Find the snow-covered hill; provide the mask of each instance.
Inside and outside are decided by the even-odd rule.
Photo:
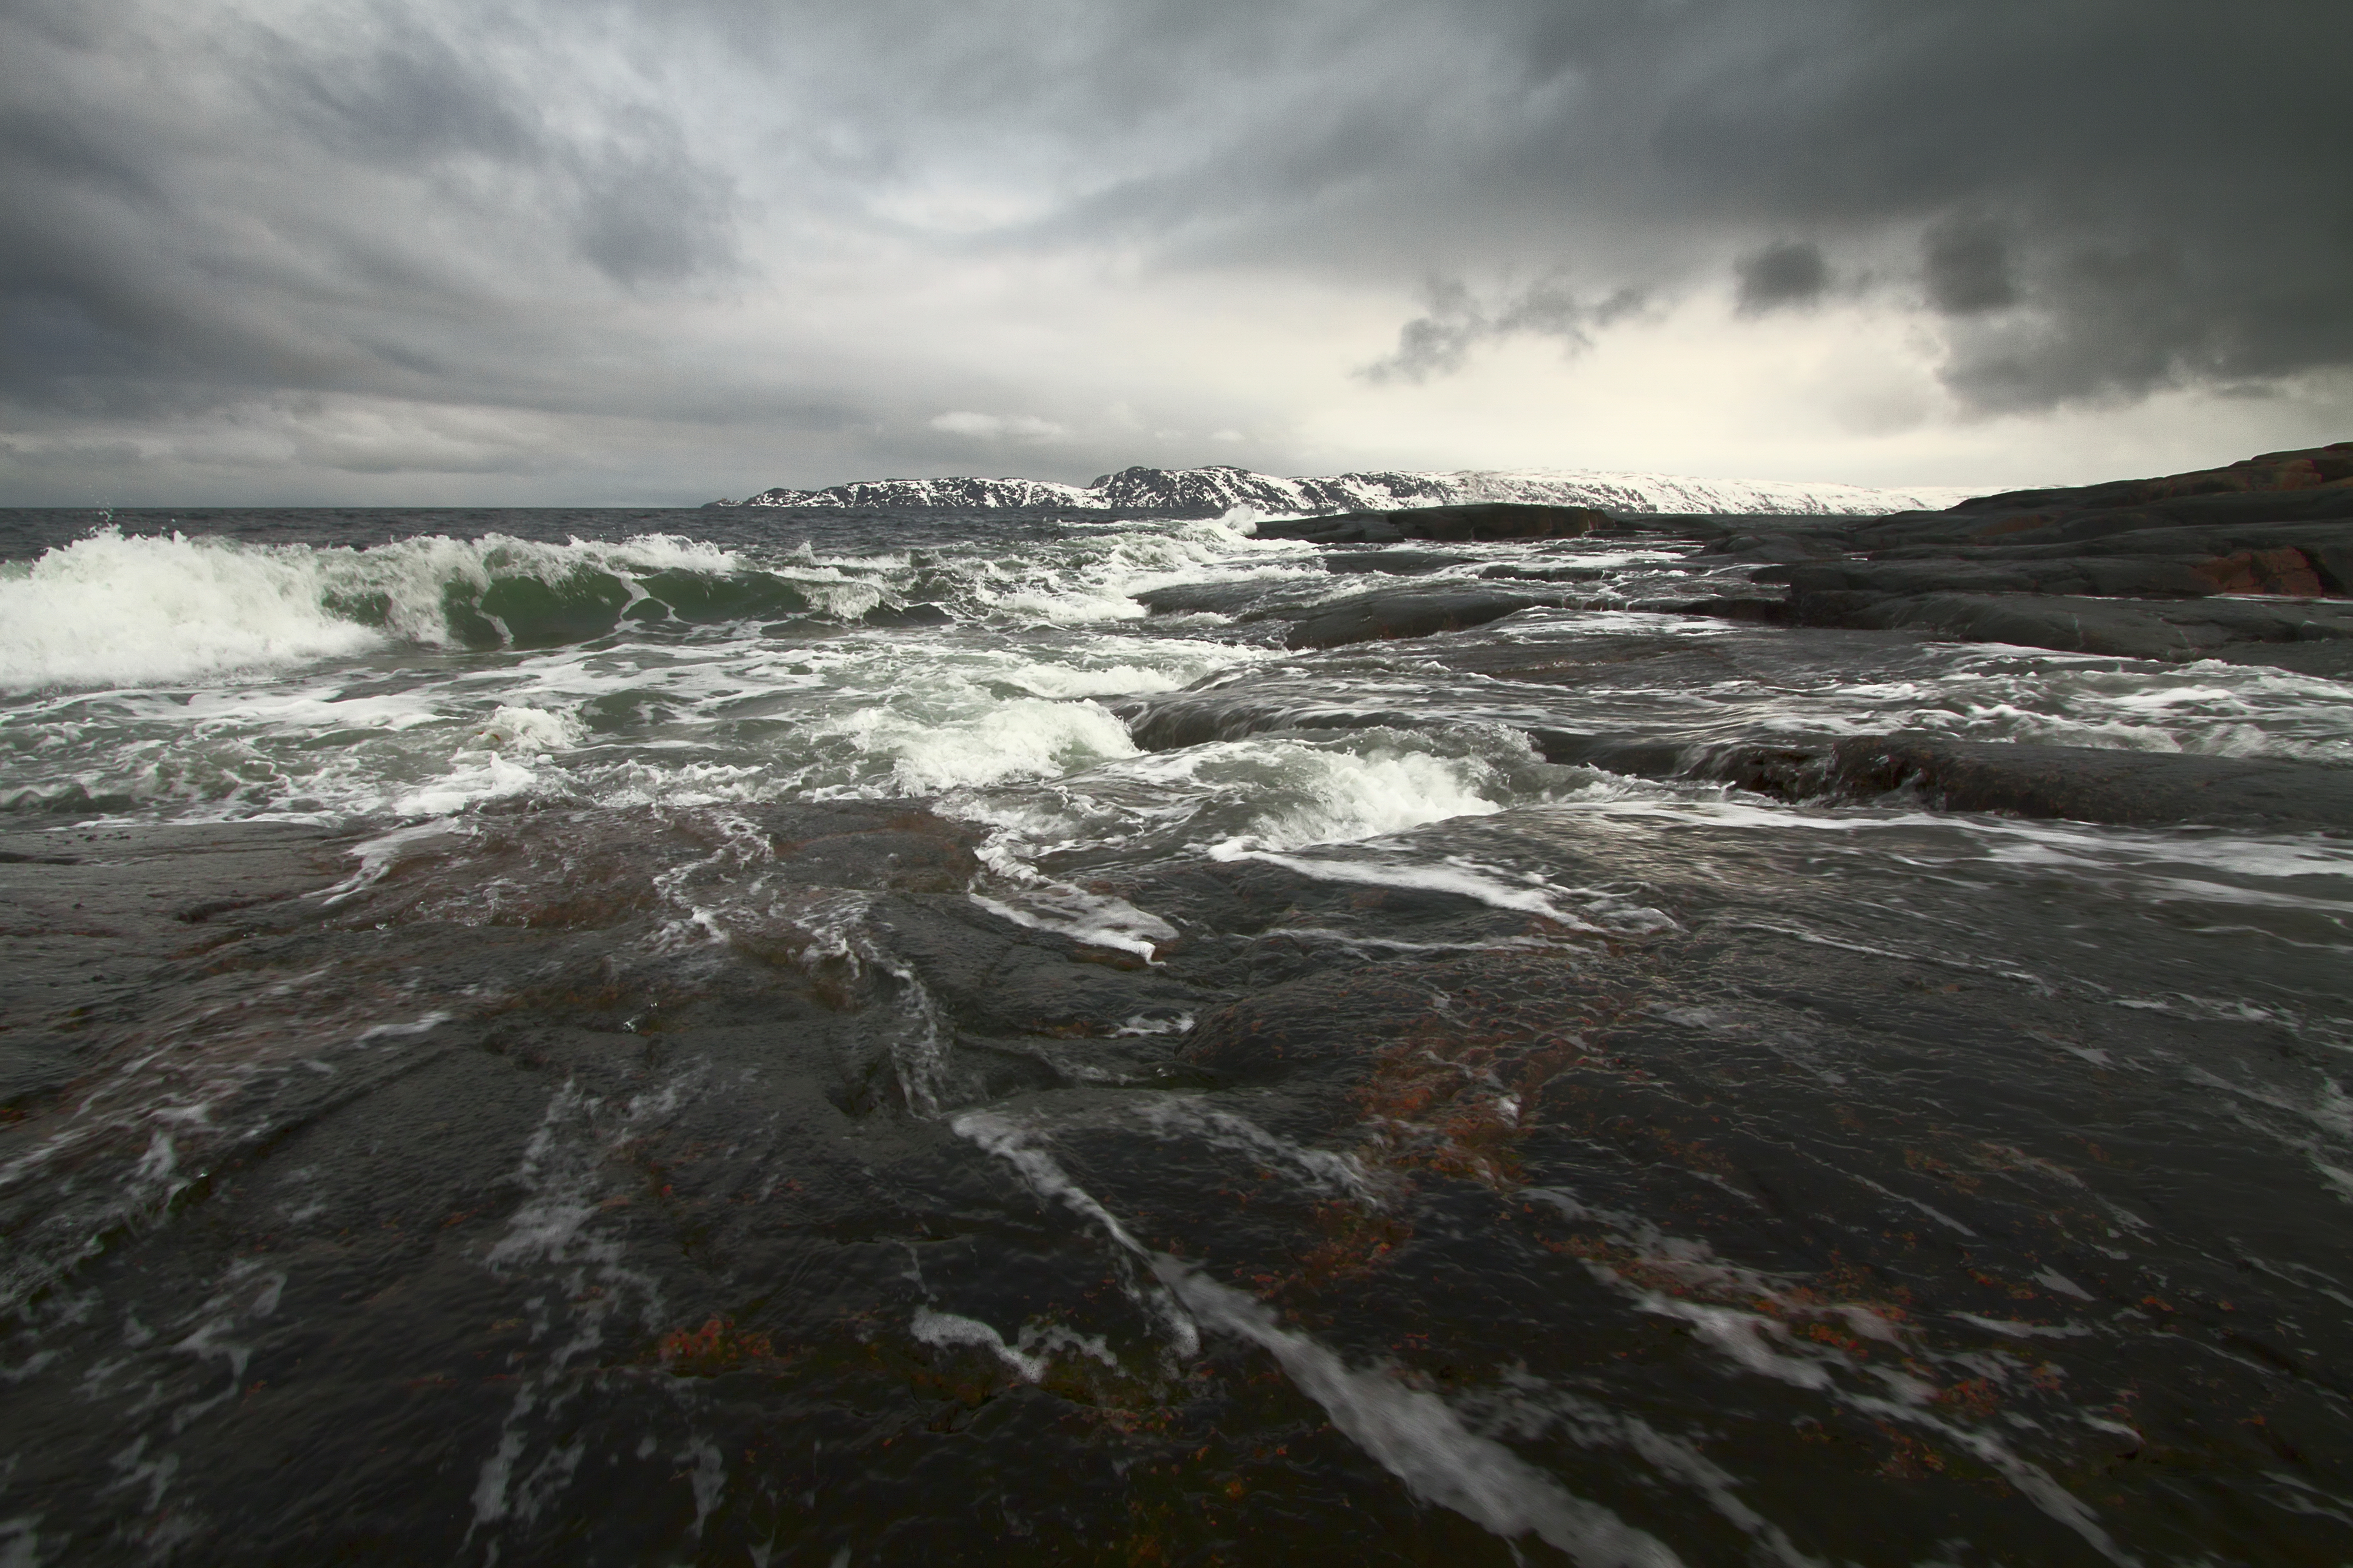
[[[1314,513],[1493,501],[1585,505],[1616,512],[1876,514],[1946,507],[1978,492],[1957,488],[1873,489],[1833,483],[1701,479],[1660,474],[1567,470],[1351,473],[1322,478],[1284,478],[1219,465],[1183,469],[1131,467],[1084,486],[1018,479],[954,478],[858,481],[812,491],[777,487],[730,505],[850,509],[1103,510],[1180,516],[1216,516],[1242,504],[1267,513]]]

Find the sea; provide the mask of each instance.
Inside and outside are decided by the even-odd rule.
[[[1673,531],[1386,550],[1261,537],[1261,518],[712,510],[0,511],[0,1563],[433,1562],[477,1563],[2322,1563],[2353,1552],[2353,839],[2234,826],[2129,827],[1947,810],[1926,796],[1759,795],[1714,779],[1708,757],[1887,733],[2353,763],[2347,686],[2256,664],[2172,664],[1690,616],[1680,604],[1761,589]],[[1314,605],[1385,585],[1502,580],[1564,587],[1560,602],[1440,635],[1294,649],[1286,631]]]

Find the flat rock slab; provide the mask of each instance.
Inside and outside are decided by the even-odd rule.
[[[2243,525],[2150,527],[2045,542],[1936,543],[1902,545],[1873,550],[1873,560],[1946,559],[2025,561],[2116,555],[2159,556],[2194,560],[2290,547],[2310,555],[2320,565],[2353,546],[2353,519],[2299,523],[2274,521]]]
[[[350,871],[341,854],[350,836],[301,825],[232,823],[173,825],[99,824],[0,836],[0,1125],[22,1115],[26,1102],[80,1077],[90,1066],[93,1017],[139,1000],[155,965],[170,954],[206,949],[214,938],[208,922],[237,911],[286,900],[329,886]]]
[[[1846,548],[1841,538],[1799,534],[1738,534],[1712,542],[1691,557],[1694,561],[1712,564],[1750,564],[1776,566],[1804,563],[1838,555]]]
[[[1315,595],[1328,590],[1328,585],[1315,581],[1292,584],[1273,584],[1259,580],[1236,581],[1176,584],[1138,593],[1132,596],[1151,615],[1212,614],[1247,619],[1259,619],[1312,604]]]
[[[1946,510],[1899,513],[1859,524],[1850,533],[1854,542],[1869,548],[1932,543],[2039,543],[2084,541],[2132,531],[2169,527],[2233,527],[2353,519],[2353,442],[2262,456],[2223,468],[2084,487],[2015,492],[1973,499]]]
[[[1109,706],[1128,726],[1131,737],[1142,750],[1156,752],[1238,739],[1271,731],[1340,731],[1378,728],[1414,730],[1428,726],[1430,715],[1391,709],[1351,706],[1340,701],[1307,700],[1291,692],[1263,696],[1212,690],[1115,701]]]
[[[1831,743],[1746,744],[1725,748],[1628,734],[1583,733],[1532,726],[1523,731],[1547,763],[1588,765],[1637,777],[1707,779],[1790,800],[1868,799],[1907,789],[1936,808],[2138,826],[2202,825],[2353,834],[2353,767],[2293,759],[2214,756],[2024,743],[1966,742],[1931,734],[1852,737]]]
[[[1327,571],[1336,574],[1386,574],[1409,575],[1425,574],[1472,562],[1472,557],[1444,552],[1409,550],[1380,550],[1324,555],[1320,559]]]
[[[1761,563],[1754,580],[1788,583],[1788,601],[1777,610],[1731,600],[1688,607],[1737,618],[1871,629],[1909,628],[1974,640],[2169,661],[2206,658],[2263,664],[2336,678],[2353,676],[2353,605],[2295,605],[2294,601],[2353,595],[2353,442],[2262,456],[2226,468],[2139,480],[1976,498],[1942,511],[1911,511],[1854,523],[1842,534],[1848,559],[1803,559],[1825,542],[1725,538],[1715,547],[1735,560]]]
[[[1530,581],[1554,583],[1599,581],[1608,575],[1606,570],[1600,567],[1581,564],[1548,565],[1523,563],[1504,563],[1483,569],[1479,574],[1483,580]]]
[[[1915,787],[1948,809],[2008,812],[2025,816],[2153,826],[2191,824],[2353,832],[2353,769],[2286,759],[2207,756],[2060,746],[1965,742],[1930,736],[1858,737],[1835,742],[1830,756],[1831,776],[1848,791],[1873,793]]]
[[[2062,595],[1948,593],[1880,595],[1852,591],[1795,593],[1780,613],[1801,625],[1882,629],[1916,629],[1960,638],[2084,653],[2180,662],[2207,658],[2271,664],[2316,675],[2353,676],[2353,603],[2217,597],[2171,602]],[[1758,615],[1756,609],[1726,605],[1727,613]]]
[[[1935,593],[2012,594],[2088,596],[2115,595],[2178,598],[2209,596],[2221,590],[2222,584],[2188,561],[2159,557],[2099,557],[2019,561],[1935,559],[1828,561],[1771,566],[1757,574],[1760,580],[1786,580],[1795,593],[1854,592],[1903,595]]]
[[[1482,503],[1467,505],[1349,513],[1260,522],[1258,537],[1303,540],[1320,543],[1388,542],[1409,539],[1449,541],[1516,540],[1576,537],[1617,528],[1609,514],[1588,508],[1510,503]]]
[[[1294,625],[1285,640],[1292,648],[1321,648],[1366,641],[1419,637],[1476,626],[1536,605],[1558,603],[1557,597],[1469,586],[1458,589],[1386,590],[1331,602]]]
[[[2077,546],[1932,550],[1911,546],[1862,559],[1772,562],[1755,574],[1757,581],[1785,581],[1798,593],[1845,590],[1887,593],[1962,592],[2187,597],[2229,593],[2306,597],[2344,595],[2353,581],[2353,523],[2337,531],[2283,529],[2231,536],[2162,531],[2123,536],[2149,545],[2139,552],[2103,548],[2107,540]]]

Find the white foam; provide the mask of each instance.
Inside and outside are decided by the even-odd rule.
[[[1196,1096],[1174,1096],[1144,1101],[1136,1112],[1154,1135],[1166,1139],[1193,1136],[1215,1147],[1246,1153],[1270,1170],[1289,1167],[1303,1188],[1319,1193],[1339,1193],[1368,1201],[1380,1195],[1372,1174],[1355,1155],[1303,1146],[1274,1133],[1237,1114],[1210,1106]]]
[[[1324,1408],[1333,1424],[1423,1500],[1451,1509],[1507,1541],[1533,1533],[1590,1568],[1671,1568],[1682,1560],[1655,1537],[1627,1524],[1609,1509],[1577,1497],[1499,1443],[1473,1433],[1439,1395],[1406,1385],[1381,1370],[1359,1371],[1308,1335],[1282,1328],[1263,1303],[1206,1278],[1183,1261],[1145,1248],[1100,1202],[1071,1180],[1024,1127],[996,1112],[969,1112],[952,1121],[952,1130],[1011,1164],[1038,1195],[1058,1201],[1096,1225],[1128,1257],[1146,1263],[1189,1333],[1192,1320],[1252,1342],[1270,1352],[1294,1384]],[[987,1348],[1017,1365],[1018,1352],[990,1328],[973,1320],[918,1315],[937,1340]],[[1197,1337],[1181,1352],[1195,1353]]]
[[[1174,690],[1189,682],[1166,671],[1126,663],[1086,669],[1065,665],[1032,663],[1009,673],[1005,679],[1041,697],[1061,699]]]
[[[987,1351],[1027,1382],[1038,1383],[1051,1370],[1054,1352],[1076,1352],[1116,1369],[1118,1361],[1100,1336],[1083,1336],[1060,1324],[1025,1324],[1015,1342],[1008,1343],[997,1331],[981,1321],[962,1315],[940,1311],[927,1306],[917,1309],[910,1328],[917,1341],[944,1348],[963,1345]]]
[[[1581,912],[1565,904],[1566,891],[1528,877],[1519,878],[1454,856],[1436,864],[1283,855],[1226,845],[1214,847],[1209,852],[1213,858],[1227,860],[1248,858],[1271,863],[1318,880],[1454,893],[1494,908],[1541,915],[1575,930],[1598,934],[1630,935],[1678,930],[1675,921],[1662,911],[1605,895],[1581,894],[1593,907]],[[1609,923],[1597,925],[1588,915],[1599,915]]]
[[[545,757],[525,748],[519,760],[497,750],[459,751],[447,774],[427,784],[397,795],[389,806],[397,815],[436,816],[448,815],[485,801],[547,792],[557,774]]]
[[[1951,1316],[1990,1332],[2011,1338],[2072,1338],[2091,1336],[2094,1330],[2073,1321],[2063,1325],[2035,1324],[2011,1320],[1998,1320],[1966,1312],[1953,1312]]]
[[[534,707],[500,704],[493,711],[488,723],[479,733],[479,738],[490,746],[513,752],[534,752],[567,749],[579,744],[586,735],[585,726],[574,716],[551,712]]]
[[[867,708],[828,722],[821,732],[848,736],[866,750],[895,755],[894,780],[909,793],[927,794],[1021,778],[1053,776],[1109,758],[1134,756],[1138,751],[1122,721],[1094,703],[1022,699],[992,707],[973,717],[935,724],[887,707]]]
[[[754,569],[732,551],[683,538],[648,534],[616,544],[534,542],[492,534],[470,542],[429,535],[364,549],[255,545],[215,537],[132,536],[109,528],[46,553],[28,566],[0,568],[0,689],[194,682],[231,673],[265,671],[368,651],[393,642],[440,647],[451,641],[443,604],[448,589],[482,591],[499,575],[558,583],[585,571],[637,574],[675,570],[725,576]],[[814,564],[782,574],[821,606],[854,616],[880,601],[880,590]]]
[[[1696,1339],[1715,1348],[1743,1368],[1808,1390],[1823,1390],[1831,1385],[1829,1374],[1820,1363],[1782,1353],[1774,1342],[1788,1339],[1788,1329],[1777,1321],[1758,1315],[1643,1290],[1636,1293],[1641,1310],[1681,1320],[1692,1325]]]
[[[1591,1568],[1666,1568],[1682,1561],[1666,1544],[1599,1505],[1577,1497],[1501,1444],[1472,1433],[1437,1394],[1405,1385],[1383,1372],[1353,1370],[1336,1353],[1304,1334],[1281,1327],[1270,1309],[1254,1299],[1208,1279],[1171,1258],[1155,1261],[1156,1275],[1204,1323],[1255,1343],[1271,1354],[1295,1385],[1324,1407],[1334,1425],[1399,1479],[1417,1499],[1448,1508],[1507,1541],[1531,1533]]]
[[[362,652],[383,643],[382,634],[330,613],[322,599],[327,584],[317,554],[304,548],[263,549],[207,538],[128,538],[110,528],[44,554],[27,568],[0,575],[0,688],[16,690],[191,681],[232,672],[267,669]]]
[[[1357,753],[1300,748],[1293,763],[1293,787],[1308,797],[1299,805],[1259,816],[1245,834],[1227,842],[1231,847],[1275,850],[1368,838],[1462,816],[1493,815],[1504,807],[1482,792],[1487,768],[1476,760],[1447,758],[1415,752]]]
[[[1018,924],[1067,936],[1088,945],[1131,952],[1152,961],[1159,943],[1175,940],[1179,932],[1166,921],[1122,900],[1057,883],[1042,883],[1009,890],[1005,900],[976,893],[967,895],[976,905]]]
[[[1258,541],[1221,522],[1196,521],[1118,525],[1088,542],[1085,548],[1024,562],[1021,575],[977,590],[981,602],[1001,615],[1050,625],[1079,625],[1142,618],[1146,612],[1134,596],[1156,587],[1208,582],[1320,577],[1310,546],[1289,541]]]
[[[963,1345],[983,1349],[994,1354],[1024,1379],[1033,1383],[1042,1379],[1051,1365],[1048,1358],[1030,1354],[1007,1343],[996,1329],[975,1319],[923,1308],[917,1309],[911,1324],[911,1331],[918,1341],[942,1348]]]

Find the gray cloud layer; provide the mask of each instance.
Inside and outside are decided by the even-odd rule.
[[[716,0],[482,6],[375,0],[174,6],[149,0],[16,0],[0,26],[0,480],[37,500],[139,461],[147,433],[213,419],[244,470],[542,474],[577,468],[591,436],[612,453],[614,493],[659,489],[763,443],[810,482],[877,468],[969,466],[991,428],[1024,458],[1081,477],[1137,454],[1051,430],[1050,366],[958,359],[858,280],[970,278],[1020,261],[1116,252],[1137,279],[1282,277],[1306,286],[1421,296],[1387,356],[1333,360],[1334,383],[1426,384],[1461,371],[1503,339],[1545,337],[1570,351],[1714,287],[1752,321],[1859,299],[1915,312],[1942,345],[1941,379],[1965,415],[2031,414],[2202,384],[2244,392],[2353,363],[2353,185],[2345,181],[2340,76],[2353,26],[2345,7],[1977,0],[1893,6],[1842,0],[1377,0],[1360,4],[1016,0],[986,8],[881,0],[857,7]],[[1139,385],[1140,421],[1225,421]],[[1006,410],[997,426],[936,418],[965,407]],[[849,348],[830,326],[854,310],[864,332]]]

